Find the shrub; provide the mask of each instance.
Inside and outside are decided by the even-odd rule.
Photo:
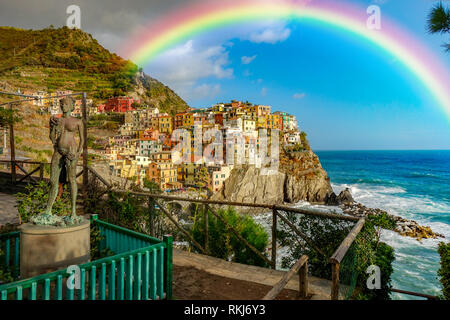
[[[445,244],[444,242],[440,242],[438,248],[438,252],[440,255],[440,268],[438,271],[438,275],[443,288],[443,295],[446,300],[450,300],[450,243]]]
[[[371,216],[367,217],[365,225],[352,244],[340,264],[340,283],[349,286],[347,298],[370,300],[374,299],[388,300],[391,287],[392,263],[395,259],[393,248],[380,241],[378,228],[385,227],[392,227],[392,222],[387,215],[382,217]],[[282,258],[282,266],[288,268],[304,254],[308,255],[311,275],[331,280],[331,266],[328,260],[351,230],[353,223],[332,219],[325,219],[316,217],[288,214],[288,219],[297,226],[299,230],[306,234],[314,246],[322,251],[323,255],[316,250],[312,245],[299,238],[290,228],[278,231],[279,238],[283,245],[289,246],[289,256]],[[367,279],[370,275],[365,272],[370,265],[375,265],[380,268],[381,276],[381,288],[376,290],[368,290],[366,283]]]
[[[18,211],[22,222],[27,223],[31,217],[42,213],[45,209],[47,204],[50,188],[50,184],[44,181],[40,181],[37,185],[29,184],[25,187],[26,192],[16,194]],[[65,185],[62,196],[56,199],[52,209],[52,214],[59,216],[65,216],[70,215],[71,210],[70,199],[70,193]]]
[[[227,226],[218,219],[210,212],[208,212],[209,240],[209,249],[211,255],[220,258],[246,264],[260,266],[267,266],[266,262],[243,243],[227,228]],[[217,213],[241,235],[245,239],[260,252],[264,254],[264,251],[268,243],[268,236],[264,228],[256,223],[250,216],[238,214],[232,207],[225,210],[218,210]],[[192,233],[195,240],[204,246],[205,242],[205,224],[203,208],[196,212]]]

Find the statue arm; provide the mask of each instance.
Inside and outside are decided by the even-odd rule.
[[[82,153],[84,142],[84,122],[82,121],[80,121],[78,126],[79,138],[80,136],[78,151],[77,153],[80,154]]]
[[[50,119],[50,133],[49,137],[53,144],[57,143],[56,142],[57,136],[57,119],[52,117]]]

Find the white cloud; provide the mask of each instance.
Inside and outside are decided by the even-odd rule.
[[[202,84],[200,85],[195,87],[192,92],[190,97],[188,98],[197,98],[195,99],[210,97],[214,97],[218,95],[221,90],[221,86],[218,84],[212,85],[206,84]]]
[[[296,93],[291,96],[295,99],[301,99],[305,97],[307,95],[304,93]]]
[[[243,71],[243,75],[246,77],[248,77],[252,75],[252,73],[247,69]]]
[[[242,56],[241,59],[241,63],[244,64],[250,64],[256,57],[256,55],[252,55],[254,56]]]
[[[388,2],[388,0],[375,0],[371,1],[374,2],[376,4],[382,5]]]
[[[228,56],[228,52],[224,46],[213,46],[201,48],[196,47],[194,41],[190,40],[183,44],[168,51],[155,60],[146,68],[146,72],[164,83],[176,91],[182,98],[186,99],[200,97],[205,97],[207,90],[213,90],[210,92],[218,92],[221,87],[214,86],[198,85],[198,81],[205,78],[228,79],[233,77],[233,69],[228,67],[230,63]]]
[[[265,28],[264,30],[251,33],[249,39],[251,42],[260,43],[269,43],[274,44],[278,42],[281,42],[285,40],[289,37],[291,32],[289,28],[287,28],[283,25],[274,25],[276,26]]]
[[[267,94],[267,88],[263,87],[261,90],[261,94],[262,96],[266,96]]]

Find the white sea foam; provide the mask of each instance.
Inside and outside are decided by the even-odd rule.
[[[396,260],[394,262],[393,287],[436,295],[440,294],[440,285],[437,279],[436,273],[439,266],[439,256],[437,252],[437,245],[443,239],[425,239],[420,242],[413,238],[401,236],[393,231],[383,230],[381,240],[394,247]],[[433,231],[443,234],[448,240],[450,237],[450,226],[444,222],[431,221],[437,214],[450,215],[450,207],[448,203],[435,201],[423,196],[408,196],[403,188],[388,186],[373,186],[361,184],[333,184],[333,188],[337,193],[344,189],[349,188],[355,200],[369,207],[382,209],[396,215],[415,220],[422,225],[430,226]],[[401,299],[410,298],[403,295],[393,294],[393,299]]]
[[[439,296],[441,288],[436,273],[439,266],[439,256],[437,252],[437,245],[443,239],[425,239],[420,242],[413,238],[400,236],[397,232],[383,230],[380,239],[395,248],[394,273],[392,277],[393,287],[408,290]],[[345,188],[349,188],[355,200],[371,208],[380,208],[396,215],[415,220],[422,225],[430,226],[433,231],[443,234],[446,238],[450,240],[450,225],[443,222],[431,221],[431,217],[437,214],[450,214],[450,205],[443,202],[437,202],[422,196],[408,196],[403,188],[394,186],[374,186],[362,184],[332,184],[333,189],[337,194]],[[299,208],[311,208],[322,211],[342,213],[341,209],[335,206],[313,205],[306,201],[300,201],[294,205]],[[258,223],[264,226],[270,237],[271,213],[265,213],[255,217]],[[280,248],[280,255],[277,259],[277,266],[280,267],[281,258],[288,253],[286,248]],[[412,297],[399,294],[392,294],[392,299],[412,299]]]

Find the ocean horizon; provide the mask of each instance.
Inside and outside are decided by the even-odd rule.
[[[382,240],[395,248],[394,272],[392,276],[392,284],[394,288],[435,295],[441,294],[441,287],[437,274],[440,264],[440,258],[437,252],[437,246],[440,241],[447,241],[450,237],[450,150],[316,150],[322,165],[328,174],[334,191],[338,193],[345,188],[349,188],[355,200],[369,207],[382,209],[399,216],[417,221],[421,225],[430,226],[433,231],[443,234],[446,239],[425,239],[420,242],[410,237],[403,237],[393,231],[383,230]],[[393,293],[392,299],[413,299],[414,297]]]

